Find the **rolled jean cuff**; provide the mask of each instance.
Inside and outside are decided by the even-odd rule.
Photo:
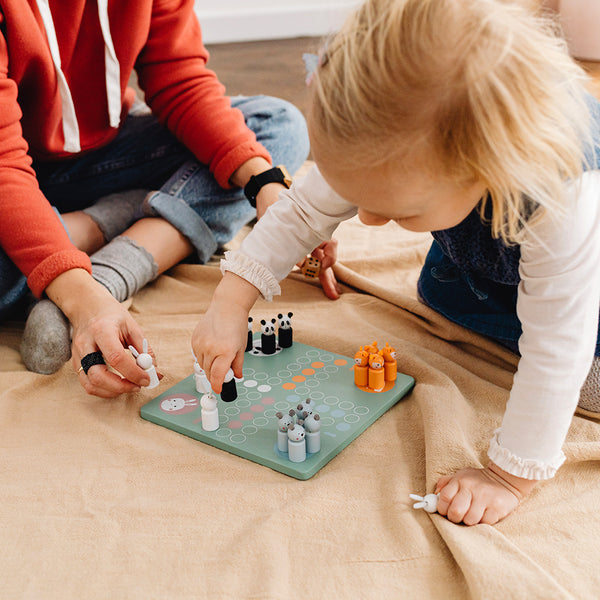
[[[207,263],[219,247],[212,232],[201,217],[179,197],[171,195],[158,191],[148,197],[145,201],[144,211],[148,212],[148,206],[152,213],[162,217],[172,225],[189,240],[197,252],[200,263]]]

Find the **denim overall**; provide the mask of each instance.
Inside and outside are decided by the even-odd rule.
[[[516,312],[517,289],[520,279],[519,273],[520,249],[519,245],[509,246],[500,239],[493,239],[489,219],[482,220],[476,207],[461,223],[449,229],[432,232],[434,238],[418,281],[418,292],[423,302],[450,320],[474,331],[494,339],[514,351],[518,353],[518,341],[522,331]],[[594,131],[594,152],[587,156],[588,168],[600,168],[600,103],[590,96],[589,101]],[[599,326],[595,355],[600,357],[600,324]]]

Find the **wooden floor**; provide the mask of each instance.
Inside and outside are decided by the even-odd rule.
[[[222,44],[207,46],[210,53],[209,66],[215,71],[225,86],[229,95],[248,95],[263,94],[277,96],[292,102],[306,114],[307,96],[305,81],[305,72],[302,54],[306,52],[317,53],[323,41],[318,36],[292,39],[241,43]],[[581,64],[592,77],[591,90],[600,99],[600,62],[582,62]]]
[[[321,38],[306,37],[291,39],[242,43],[220,44],[207,47],[210,53],[209,67],[213,69],[226,87],[228,95],[255,95],[262,94],[276,96],[292,102],[306,115],[307,89],[305,83],[306,74],[302,57],[303,53],[317,53],[321,43]]]

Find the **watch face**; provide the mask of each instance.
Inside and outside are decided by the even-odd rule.
[[[276,167],[280,170],[283,177],[282,183],[288,187],[288,189],[291,185],[293,180],[289,173],[284,165],[279,165]]]

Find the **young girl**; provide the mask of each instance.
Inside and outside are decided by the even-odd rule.
[[[229,365],[241,376],[247,313],[260,293],[267,299],[279,292],[278,284],[302,254],[331,236],[340,221],[357,214],[365,224],[380,225],[391,219],[408,230],[433,232],[434,240],[419,280],[420,299],[447,317],[519,351],[521,356],[502,423],[491,439],[486,469],[467,468],[437,481],[438,512],[455,522],[494,524],[511,512],[538,481],[552,478],[565,459],[561,449],[580,396],[588,409],[598,410],[598,317],[600,302],[600,172],[582,169],[593,162],[589,112],[582,74],[548,24],[515,3],[498,0],[366,0],[331,41],[311,81],[312,103],[308,126],[317,167],[283,195],[237,251],[226,256],[223,276],[206,315],[193,333],[193,349],[217,392]]]

